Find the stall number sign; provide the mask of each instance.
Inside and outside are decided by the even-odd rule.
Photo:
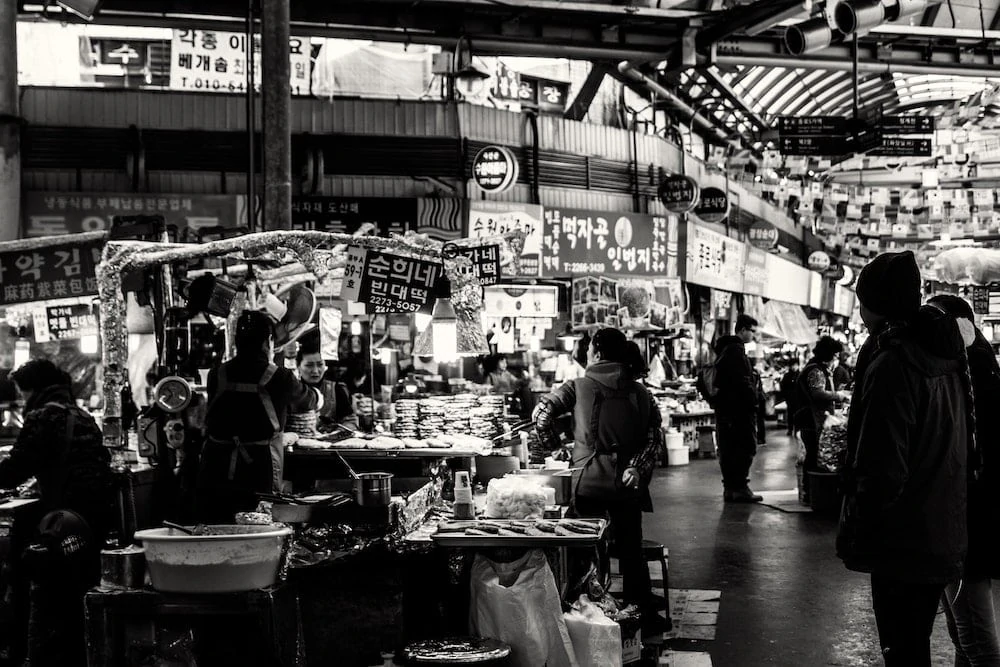
[[[351,247],[348,252],[341,295],[344,299],[365,304],[369,313],[417,313],[432,303],[435,284],[443,268],[441,264],[424,260],[400,256],[370,249]]]
[[[170,88],[177,90],[226,93],[241,93],[246,91],[247,63],[247,36],[242,33],[188,29],[174,29],[171,43]],[[290,89],[292,95],[308,95],[310,91],[310,78],[311,47],[309,38],[291,37],[289,41],[290,75]],[[262,79],[260,35],[254,35],[254,57],[255,89],[259,92]]]
[[[97,319],[89,304],[77,304],[51,307],[46,308],[46,321],[50,341],[79,339],[84,335],[95,335],[97,331]]]
[[[504,147],[491,145],[483,148],[477,153],[473,161],[472,169],[474,182],[485,192],[496,193],[508,190],[517,180],[519,168],[517,160],[512,151]]]
[[[498,284],[501,275],[500,254],[500,245],[492,244],[467,248],[461,248],[458,253],[470,259],[471,263],[469,270],[478,284],[482,286]]]
[[[96,266],[100,263],[103,241],[95,241],[89,244],[79,245],[53,246],[21,251],[11,251],[0,253],[0,306],[38,301],[61,299],[93,295],[97,294]]]
[[[977,287],[972,287],[972,300],[973,310],[975,314],[988,315],[990,311],[990,290],[986,287]]]
[[[666,217],[635,214],[621,214],[571,209],[546,209],[543,239],[545,251],[543,259],[543,274],[550,275],[615,273],[640,274],[665,274],[668,268],[668,245],[671,221]]]
[[[684,213],[689,211],[697,205],[698,197],[700,193],[698,185],[691,177],[679,175],[664,178],[658,189],[658,196],[669,212],[676,213]]]

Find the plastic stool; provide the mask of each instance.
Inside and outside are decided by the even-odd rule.
[[[437,640],[423,640],[414,642],[405,647],[404,656],[406,665],[449,666],[496,667],[509,664],[511,649],[509,645],[495,639],[472,637],[456,637]]]
[[[655,562],[659,562],[661,569],[661,576],[664,593],[665,606],[669,616],[670,607],[669,600],[669,577],[668,560],[669,552],[668,548],[661,544],[652,540],[643,539],[642,544],[642,550],[644,559],[646,563]]]

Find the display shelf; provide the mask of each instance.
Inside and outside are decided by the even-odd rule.
[[[338,448],[333,447],[325,449],[308,449],[296,448],[285,454],[303,458],[313,457],[324,458],[338,453],[345,458],[359,458],[382,459],[402,458],[409,459],[436,458],[472,458],[481,454],[477,452],[447,448],[419,448],[384,450],[374,449]]]
[[[493,535],[471,536],[458,533],[435,533],[431,535],[431,540],[439,546],[446,547],[473,548],[532,548],[585,547],[597,545],[602,539],[607,528],[607,521],[600,518],[598,532],[592,535],[566,536],[557,535],[533,536],[526,535],[510,536]],[[500,524],[503,520],[489,520]]]

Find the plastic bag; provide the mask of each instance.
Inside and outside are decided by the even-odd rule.
[[[564,615],[575,653],[580,665],[610,667],[622,667],[622,646],[621,629],[618,623],[611,619],[585,595],[581,595],[570,611]]]
[[[797,444],[796,447],[796,464],[800,466],[804,464],[807,454],[804,441],[802,439],[799,434],[800,432],[796,431],[793,437]]]
[[[829,414],[825,418],[823,428],[820,435],[817,450],[817,468],[822,471],[829,472],[839,472],[843,467],[846,461],[847,449],[847,420],[842,415]]]
[[[526,553],[521,559],[508,563],[497,563],[477,553],[471,571],[470,598],[470,629],[473,635],[497,639],[511,646],[511,667],[579,667],[563,614],[561,602],[554,576],[542,551],[535,549]]]

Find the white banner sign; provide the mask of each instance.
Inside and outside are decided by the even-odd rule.
[[[743,243],[734,239],[697,224],[689,222],[687,227],[686,260],[686,281],[695,284],[739,293],[743,287],[746,256]]]
[[[185,29],[174,29],[171,43],[170,89],[202,92],[241,93],[246,91],[247,60],[247,36],[242,33]],[[311,62],[311,50],[310,39],[306,37],[291,37],[289,42],[290,66],[290,87],[292,95],[306,95],[310,94]],[[262,78],[260,35],[255,35],[254,61],[255,75],[255,89],[259,91]]]
[[[543,238],[543,210],[541,205],[481,200],[469,201],[468,238],[478,238],[494,236],[511,231],[525,231],[527,235],[521,257],[521,272],[515,275],[538,277],[541,273],[541,257]],[[514,276],[510,262],[504,264],[503,271],[505,276]]]

